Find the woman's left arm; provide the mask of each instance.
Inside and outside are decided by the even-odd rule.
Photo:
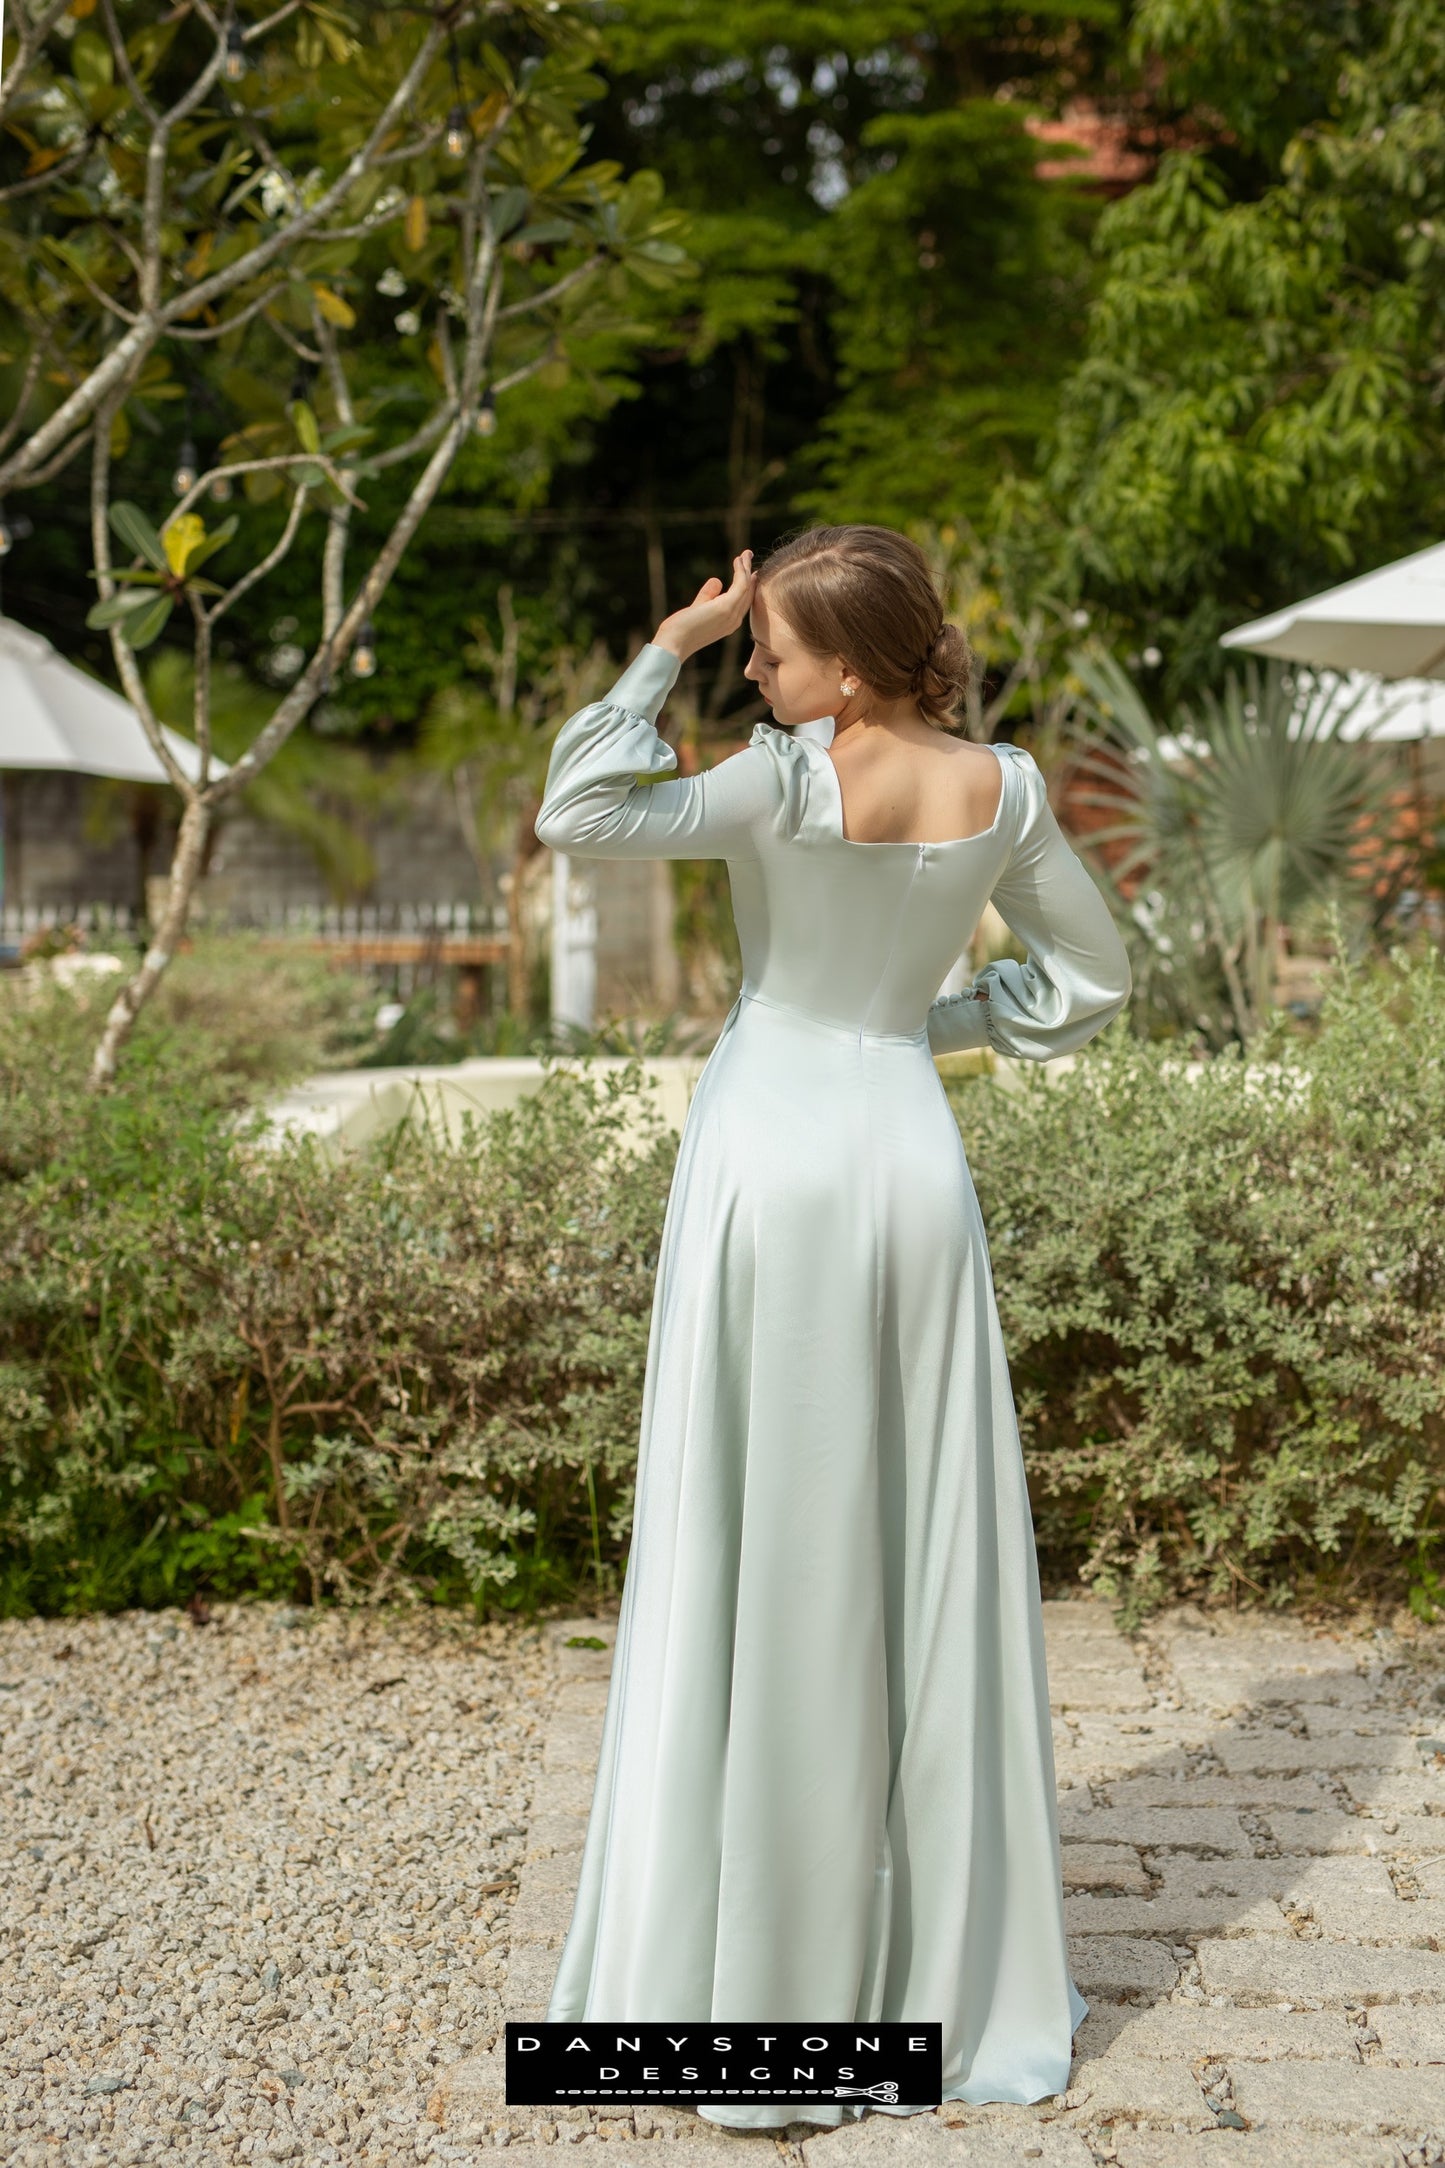
[[[988,1045],[1007,1055],[1043,1061],[1073,1051],[1101,1031],[1125,1007],[1133,987],[1128,953],[1101,891],[1067,841],[1048,802],[1044,777],[1030,754],[1012,746],[1008,751],[1021,801],[1015,843],[991,900],[1028,951],[1027,961],[1003,958],[980,970],[968,991],[935,1000],[927,1015],[929,1044],[935,1054]]]

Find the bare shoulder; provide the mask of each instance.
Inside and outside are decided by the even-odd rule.
[[[927,766],[923,771],[936,797],[946,799],[963,824],[987,825],[997,811],[1005,785],[1004,763],[993,746],[956,735],[939,733],[936,745],[920,749]]]

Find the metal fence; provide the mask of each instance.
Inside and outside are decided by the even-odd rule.
[[[294,943],[327,953],[369,977],[379,991],[406,1002],[425,986],[439,989],[463,1019],[504,1005],[508,918],[505,905],[453,900],[415,903],[329,904],[248,901],[220,909],[208,903],[195,915],[194,930],[250,934],[269,944]],[[91,950],[111,942],[133,951],[145,932],[137,911],[126,905],[78,900],[0,907],[0,962],[13,968],[27,945],[51,932],[77,927]]]
[[[196,930],[247,931],[273,935],[290,934],[348,941],[382,935],[470,935],[485,938],[507,935],[508,917],[505,905],[470,901],[369,904],[324,904],[250,901],[221,909],[207,904],[193,915]],[[15,943],[34,933],[76,925],[87,935],[137,935],[139,916],[130,906],[105,902],[66,901],[0,906],[0,941]]]

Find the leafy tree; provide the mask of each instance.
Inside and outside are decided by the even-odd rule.
[[[1445,7],[1435,0],[1363,0],[1322,8],[1312,0],[1256,0],[1248,9],[1211,0],[1142,0],[1133,28],[1135,59],[1157,69],[1187,141],[1162,159],[1156,178],[1109,208],[1097,229],[1103,276],[1083,357],[1063,390],[1054,449],[1033,507],[1053,529],[1064,577],[1152,637],[1172,658],[1171,690],[1221,666],[1213,644],[1221,627],[1437,539],[1445,519],[1445,115]]]
[[[23,11],[0,116],[29,163],[0,199],[0,316],[18,383],[0,453],[0,491],[41,484],[89,449],[92,550],[100,600],[88,621],[108,629],[122,685],[184,802],[166,906],[142,965],[115,1002],[97,1050],[91,1081],[108,1084],[136,1016],[175,952],[217,809],[262,771],[346,661],[464,446],[495,426],[495,398],[528,377],[564,377],[573,332],[623,330],[635,287],[670,280],[681,260],[656,176],[585,157],[580,111],[601,86],[586,66],[597,46],[584,9],[554,0],[502,9],[463,1],[439,12],[317,0],[239,19],[198,0],[185,9],[131,6],[124,32],[113,0],[101,0],[95,28],[47,9]],[[226,775],[211,773],[210,685],[217,622],[282,562],[311,510],[323,514],[321,639],[298,677]],[[183,450],[176,505],[160,520],[131,500],[112,501],[112,467],[126,452],[127,405],[175,393],[163,341],[217,346],[241,417],[216,465],[200,473]],[[192,782],[167,749],[135,659],[180,610],[192,621],[198,778]],[[418,293],[392,326],[401,344],[392,378],[359,394],[348,371],[349,339],[399,273]],[[370,478],[407,466],[419,467],[359,583],[347,581],[348,543]],[[245,486],[248,569],[224,588],[203,573],[240,532],[240,513],[208,532],[197,505],[237,479]],[[294,354],[318,371],[314,388],[280,389]],[[133,561],[113,564],[112,533]]]
[[[607,11],[605,67],[610,85],[594,141],[617,159],[654,164],[687,217],[686,244],[702,276],[659,302],[639,400],[598,423],[595,456],[557,491],[583,524],[600,504],[632,545],[578,568],[593,616],[656,621],[665,592],[685,590],[746,542],[763,542],[803,518],[980,519],[1000,471],[1028,471],[1058,381],[1083,334],[1094,198],[1035,172],[1040,153],[1027,121],[1106,81],[1117,39],[1115,0],[1050,0],[1030,11],[969,0],[809,0],[793,7],[760,0],[704,11],[691,0],[631,0]],[[698,704],[714,720],[745,695],[735,641]]]

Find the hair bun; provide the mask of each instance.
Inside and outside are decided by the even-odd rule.
[[[861,523],[806,529],[779,543],[759,569],[760,586],[805,647],[821,660],[850,670],[877,700],[891,702],[913,697],[927,722],[947,728],[972,680],[972,660],[966,634],[943,619],[943,604],[930,562],[917,542],[894,529]]]
[[[973,658],[966,636],[957,626],[944,621],[936,632],[925,655],[914,672],[911,689],[927,706],[950,712],[967,692],[972,678]]]

